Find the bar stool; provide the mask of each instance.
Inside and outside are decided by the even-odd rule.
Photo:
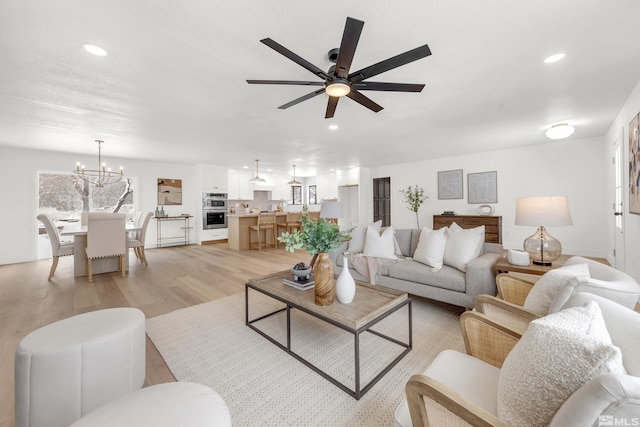
[[[278,235],[280,235],[280,228],[284,228],[287,232],[291,233],[295,229],[301,229],[301,225],[302,213],[300,212],[287,212],[285,223],[278,223],[277,225],[278,231]]]
[[[320,211],[309,211],[308,213],[308,217],[313,223],[317,223],[320,218]]]
[[[274,247],[277,248],[276,229],[276,213],[259,213],[258,216],[256,225],[249,225],[249,247],[251,250],[251,245],[256,243],[252,243],[251,238],[252,231],[257,231],[257,240],[258,250],[261,250],[261,243],[262,245],[261,236],[262,232],[264,232],[264,242],[266,248],[266,231],[271,230],[274,242]]]

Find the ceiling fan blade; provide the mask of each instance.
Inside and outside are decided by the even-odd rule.
[[[339,99],[339,97],[335,97],[329,96],[329,98],[326,111],[325,118],[332,118],[334,115]]]
[[[325,88],[322,88],[298,98],[291,101],[278,107],[280,109],[286,109],[299,103],[312,98],[325,92]]]
[[[423,84],[395,83],[375,82],[361,82],[352,84],[352,88],[360,91],[364,90],[383,91],[390,91],[413,92],[421,92],[425,85]]]
[[[356,90],[352,89],[346,96],[355,101],[375,112],[378,112],[384,108],[367,97]]]
[[[348,17],[346,23],[335,67],[335,74],[339,77],[347,79],[357,45],[363,28],[364,22]]]
[[[298,81],[276,80],[245,80],[250,84],[264,84],[287,85],[298,85],[319,86],[324,86],[325,82]]]
[[[278,43],[269,38],[264,39],[260,40],[262,43],[270,47],[279,53],[310,71],[314,74],[323,79],[328,79],[329,77],[323,70],[312,64],[286,48]]]
[[[427,44],[424,45],[375,64],[364,68],[358,71],[352,73],[347,77],[353,84],[390,70],[431,55],[431,52]]]

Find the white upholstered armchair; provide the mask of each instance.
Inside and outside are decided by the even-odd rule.
[[[63,256],[72,255],[74,254],[74,246],[73,242],[61,242],[60,234],[52,219],[46,214],[40,214],[36,218],[41,221],[45,227],[47,233],[51,244],[53,260],[48,279],[51,280],[57,268],[59,257]]]

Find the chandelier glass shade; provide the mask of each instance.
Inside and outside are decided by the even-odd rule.
[[[256,164],[256,176],[250,179],[249,180],[250,183],[264,183],[267,181],[264,179],[259,177],[258,168],[258,164],[259,160],[257,159],[255,160]]]
[[[287,183],[287,185],[292,186],[301,186],[302,184],[301,182],[296,180],[295,170],[296,166],[297,165],[293,165],[293,179]]]
[[[98,143],[98,169],[86,169],[85,165],[78,162],[74,171],[75,176],[84,181],[94,186],[93,190],[94,192],[98,189],[122,181],[124,174],[123,166],[120,166],[119,171],[113,171],[105,165],[107,164],[101,161],[101,147],[104,142],[103,140],[97,140],[94,142]]]

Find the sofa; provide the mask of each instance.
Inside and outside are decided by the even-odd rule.
[[[419,242],[422,229],[397,229],[394,230],[396,245],[396,250],[399,260],[386,263],[381,263],[375,284],[431,299],[467,308],[472,308],[475,297],[481,294],[496,295],[496,289],[494,265],[502,256],[503,249],[501,244],[491,243],[485,243],[479,256],[468,263],[464,272],[448,265],[443,265],[439,271],[435,272],[428,266],[412,259]],[[344,255],[348,250],[349,245],[346,241],[341,247],[329,254],[334,264],[334,273],[338,274],[342,271],[344,264]],[[349,271],[354,279],[366,282],[371,281],[350,266]]]

